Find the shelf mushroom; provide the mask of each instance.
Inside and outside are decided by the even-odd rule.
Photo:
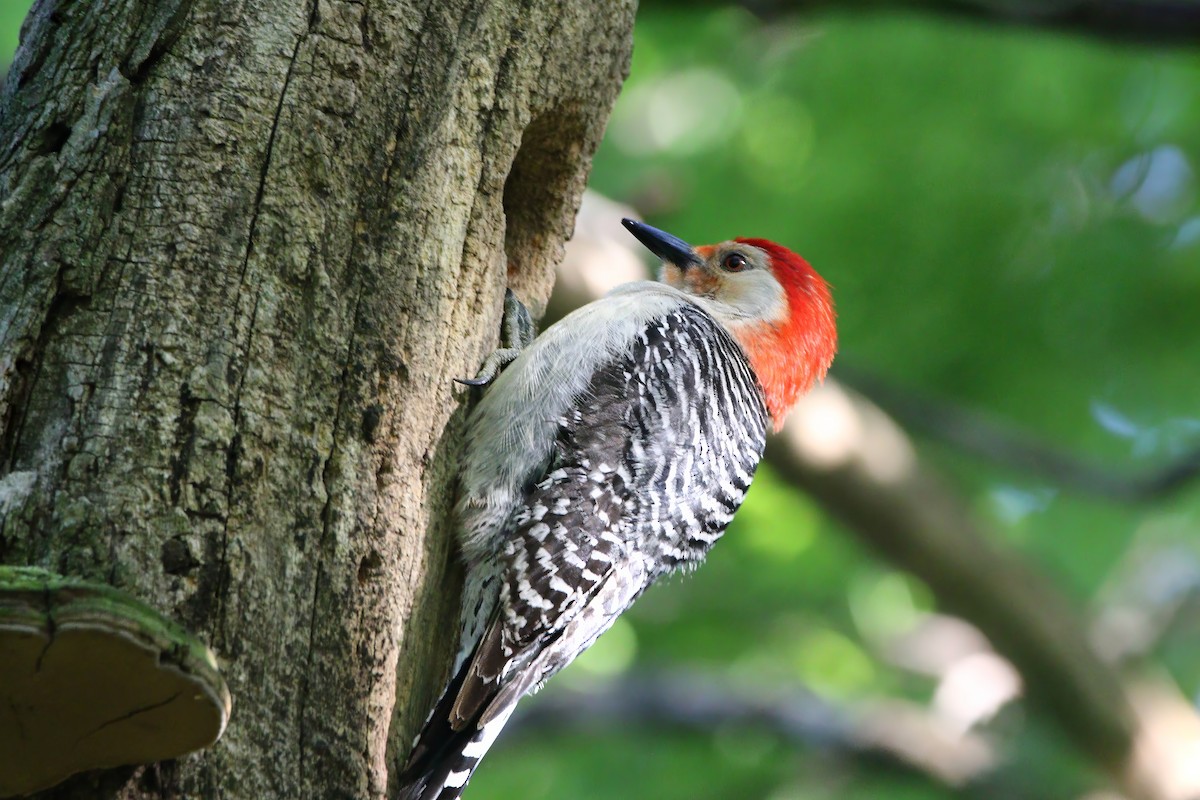
[[[195,637],[154,610],[110,586],[62,577],[37,568],[0,566],[0,754],[0,797],[25,794],[52,786],[79,771],[166,760],[212,745],[222,735],[231,711],[231,697],[211,651]]]

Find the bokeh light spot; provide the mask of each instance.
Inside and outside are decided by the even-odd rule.
[[[615,109],[610,127],[610,135],[613,142],[628,154],[642,156],[667,153],[680,156],[693,155],[712,148],[728,140],[736,130],[742,107],[741,95],[733,82],[720,72],[709,68],[697,68],[672,73],[630,89]]]

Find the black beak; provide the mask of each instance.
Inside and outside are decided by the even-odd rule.
[[[648,225],[625,217],[621,222],[625,228],[655,255],[661,259],[685,270],[689,267],[698,265],[702,262],[696,255],[691,245],[677,237]]]

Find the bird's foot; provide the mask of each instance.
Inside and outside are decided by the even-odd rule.
[[[506,288],[501,333],[501,347],[489,355],[474,378],[454,378],[456,382],[468,386],[482,388],[490,384],[504,368],[518,357],[523,349],[531,343],[536,335],[536,327],[528,310],[510,289]]]

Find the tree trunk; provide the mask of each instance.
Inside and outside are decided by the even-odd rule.
[[[505,283],[536,308],[544,302],[597,142],[628,65],[634,1],[507,0],[347,1],[233,0],[40,0],[30,14],[0,105],[0,563],[38,565],[67,575],[101,579],[145,600],[206,639],[219,656],[235,702],[225,739],[206,753],[165,764],[80,776],[47,793],[61,797],[383,797],[443,679],[453,644],[458,588],[449,521],[460,427],[469,397],[450,378],[471,375],[495,343]]]

